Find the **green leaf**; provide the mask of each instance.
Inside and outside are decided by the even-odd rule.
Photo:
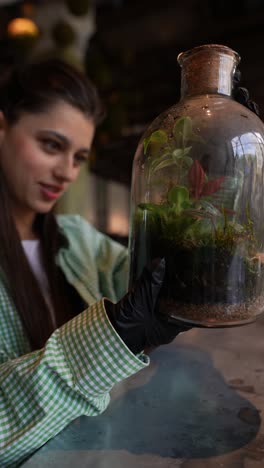
[[[170,159],[172,158],[168,159],[163,159],[159,161],[159,160],[154,162],[156,163],[152,165],[150,169],[150,171],[152,174],[157,171],[169,166],[175,165],[175,163],[174,159]]]
[[[235,233],[240,234],[244,232],[245,231],[245,227],[238,223],[234,222],[229,222],[229,226],[233,229]]]
[[[189,147],[185,147],[183,150],[183,153],[185,157],[188,155],[192,148],[192,146],[187,146]]]
[[[152,203],[141,203],[137,206],[142,210],[157,211],[157,210],[159,207],[160,206]]]
[[[190,140],[193,133],[192,130],[192,123],[191,118],[187,116],[188,117],[182,117],[177,120],[173,128],[173,134],[176,142],[176,146],[180,148],[184,148],[186,146],[186,142]]]
[[[204,237],[209,235],[212,236],[213,234],[213,226],[212,222],[208,219],[197,219],[199,220],[195,220],[193,224],[185,230],[184,235],[186,239],[191,239],[196,243],[198,242],[197,241],[201,239],[206,240]]]
[[[183,149],[181,148],[177,148],[172,151],[172,157],[175,159],[181,159],[185,158],[190,151],[192,147],[190,146]]]
[[[200,204],[203,210],[207,211],[207,212],[213,216],[218,217],[223,217],[223,215],[220,210],[210,203],[205,200],[200,199]]]
[[[145,155],[149,147],[149,145],[157,145],[158,147],[167,143],[168,139],[168,137],[165,131],[161,130],[156,130],[158,131],[155,131],[148,137],[144,139],[143,144],[144,149],[144,153]]]
[[[201,210],[191,209],[188,209],[184,210],[184,213],[189,215],[196,219],[209,219],[213,220],[214,219],[214,215],[212,213]]]
[[[187,116],[186,116],[179,118],[176,122],[173,128],[173,134],[175,139],[176,145],[177,146],[181,148],[185,148],[186,144],[189,142],[198,142],[203,143],[204,141],[201,136],[193,132],[193,126],[191,118]]]
[[[183,162],[183,167],[187,169],[188,169],[192,166],[193,162],[193,159],[189,157],[184,157]]]
[[[175,160],[179,159],[183,159],[184,155],[184,150],[180,148],[178,148],[174,150],[173,149],[172,156]]]
[[[187,188],[183,186],[174,186],[169,190],[167,198],[168,198],[169,203],[173,203],[176,213],[177,214],[179,215],[182,211],[189,200],[189,192]]]
[[[191,146],[187,148],[183,149],[176,149],[171,153],[166,153],[160,157],[158,158],[152,159],[149,170],[151,175],[152,174],[157,171],[173,165],[175,164],[178,166],[182,165],[183,168],[189,168],[192,164],[193,160],[187,156],[185,155],[191,150]]]

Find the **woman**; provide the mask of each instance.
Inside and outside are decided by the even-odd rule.
[[[96,415],[103,411],[109,402],[109,391],[115,383],[144,368],[148,363],[148,358],[142,353],[146,346],[156,346],[170,341],[183,329],[163,322],[155,313],[155,304],[164,274],[164,261],[152,267],[152,271],[145,270],[135,290],[125,295],[127,278],[127,250],[95,230],[92,226],[78,216],[53,216],[53,206],[78,175],[81,166],[88,158],[96,126],[102,117],[101,107],[95,90],[87,78],[69,66],[57,61],[48,61],[37,64],[32,64],[13,72],[0,91],[0,311],[0,466],[10,466],[18,463],[60,431],[72,420],[81,415]]]

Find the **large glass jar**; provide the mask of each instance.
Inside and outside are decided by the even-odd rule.
[[[133,163],[130,247],[130,287],[141,273],[145,265],[150,265],[154,259],[166,257],[166,272],[159,303],[160,312],[175,320],[183,321],[199,326],[212,327],[233,326],[251,322],[264,310],[264,125],[255,114],[235,101],[231,96],[233,76],[240,57],[236,52],[222,45],[204,45],[180,54],[177,61],[182,68],[180,101],[155,119],[140,140]]]

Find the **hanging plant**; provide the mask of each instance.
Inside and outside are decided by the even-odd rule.
[[[38,59],[41,60],[49,60],[58,59],[70,64],[76,68],[81,69],[79,70],[84,71],[83,65],[79,57],[69,48],[53,47],[55,48],[46,49],[37,55]]]
[[[90,0],[66,0],[66,3],[69,10],[73,15],[78,16],[82,16],[87,14],[89,10],[90,6]]]
[[[58,46],[64,48],[69,46],[73,44],[75,40],[76,36],[75,32],[71,25],[67,22],[62,20],[57,22],[54,26],[52,30],[52,36],[54,40]]]

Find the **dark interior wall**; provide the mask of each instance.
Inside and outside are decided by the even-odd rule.
[[[262,117],[264,112],[264,90],[263,86],[264,68],[262,56],[264,37],[264,2],[259,0],[222,1],[198,0],[172,1],[140,0],[106,1],[102,0],[97,2],[96,13],[97,32],[93,38],[87,51],[87,70],[97,83],[108,107],[108,117],[98,135],[96,154],[92,170],[107,178],[111,178],[126,184],[130,184],[132,162],[137,143],[144,129],[157,115],[179,99],[180,89],[180,69],[177,63],[178,52],[206,43],[220,43],[235,49],[241,56],[240,69],[242,73],[242,85],[249,88],[252,99],[258,102]]]

